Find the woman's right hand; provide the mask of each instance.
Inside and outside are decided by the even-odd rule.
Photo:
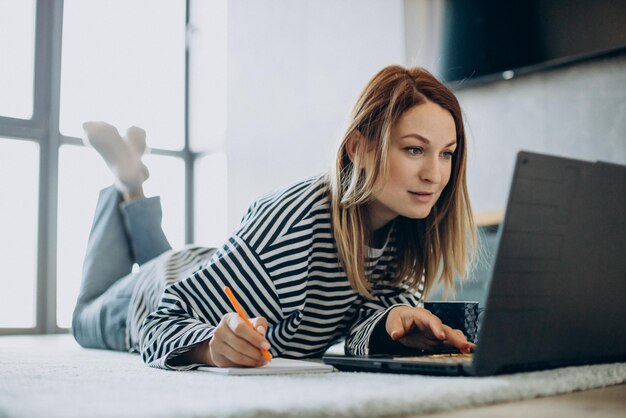
[[[271,344],[264,338],[268,325],[267,321],[264,317],[252,318],[250,320],[254,326],[254,330],[236,313],[228,313],[222,317],[211,339],[200,344],[190,351],[188,359],[195,363],[200,363],[220,367],[260,367],[267,363],[260,350],[264,349],[269,350]]]
[[[470,353],[477,346],[473,343],[468,341],[462,332],[443,324],[439,318],[426,309],[408,306],[396,306],[390,310],[385,324],[388,335],[395,341],[399,341],[405,346],[427,350],[437,350],[443,345],[454,347],[463,353]]]

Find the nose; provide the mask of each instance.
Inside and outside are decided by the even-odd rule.
[[[423,164],[420,168],[419,176],[422,181],[435,184],[439,184],[442,180],[441,170],[440,163],[438,156],[433,157],[429,158],[423,160]]]

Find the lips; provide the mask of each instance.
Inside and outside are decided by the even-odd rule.
[[[416,201],[425,203],[429,202],[434,194],[435,193],[429,192],[419,192],[409,191],[410,196],[411,195],[412,199]]]

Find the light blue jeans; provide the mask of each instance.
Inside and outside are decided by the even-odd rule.
[[[126,322],[130,300],[136,283],[136,274],[131,273],[134,262],[140,266],[171,249],[170,245],[161,227],[162,211],[159,197],[146,198],[124,203],[119,192],[112,186],[101,191],[99,197],[84,262],[81,286],[72,321],[72,332],[77,342],[83,347],[119,350],[126,350]]]

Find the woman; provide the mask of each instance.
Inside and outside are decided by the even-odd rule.
[[[475,247],[475,233],[465,180],[466,141],[460,107],[454,95],[426,70],[389,66],[378,73],[360,94],[338,152],[333,172],[307,179],[255,200],[232,237],[219,249],[188,247],[180,251],[172,251],[160,227],[161,212],[158,198],[144,199],[141,186],[148,174],[140,159],[145,147],[145,132],[131,127],[124,142],[115,128],[103,123],[85,123],[88,140],[96,148],[116,175],[116,186],[102,191],[86,257],[82,286],[73,321],[74,336],[82,346],[137,351],[151,367],[186,370],[203,365],[256,367],[266,362],[259,350],[268,349],[274,355],[298,358],[321,355],[330,345],[344,339],[346,351],[356,354],[395,352],[411,347],[434,350],[445,344],[467,353],[475,346],[422,307],[425,295],[438,280],[453,290],[453,275],[463,276]],[[232,309],[222,289],[231,286],[256,328],[248,327]],[[130,274],[133,262],[142,266],[138,273]]]

